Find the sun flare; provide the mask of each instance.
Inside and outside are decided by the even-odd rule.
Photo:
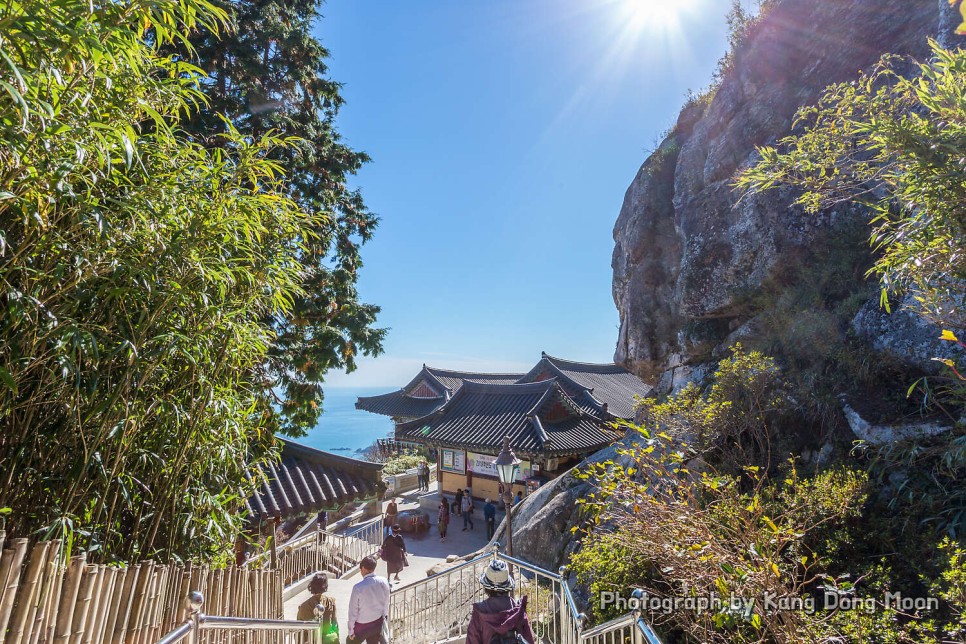
[[[682,10],[688,2],[680,0],[623,0],[623,7],[626,18],[630,26],[637,29],[658,28],[664,28],[678,21]]]

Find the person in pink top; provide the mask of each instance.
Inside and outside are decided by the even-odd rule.
[[[481,575],[479,580],[487,596],[485,600],[474,604],[465,640],[466,644],[535,644],[535,639],[530,622],[526,613],[527,600],[525,596],[517,601],[508,594],[513,590],[515,583],[505,562],[495,558]]]

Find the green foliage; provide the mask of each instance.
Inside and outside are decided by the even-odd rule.
[[[762,598],[768,593],[778,601],[802,601],[820,576],[830,584],[843,584],[842,580],[826,577],[829,535],[855,519],[866,498],[866,477],[860,472],[840,468],[819,473],[811,480],[801,478],[793,464],[782,479],[770,480],[759,467],[747,467],[740,477],[719,474],[713,470],[695,471],[686,464],[691,447],[668,436],[639,428],[641,443],[620,452],[627,465],[608,463],[588,467],[582,475],[595,481],[598,490],[581,501],[591,518],[581,552],[571,559],[579,579],[595,590],[636,587],[655,597],[719,597],[724,605],[704,613],[685,609],[647,616],[673,638],[706,642],[784,642],[817,641],[833,633],[820,615],[806,610],[770,611],[760,602],[747,614],[731,610],[729,597]],[[601,578],[608,564],[623,559],[615,577]]]
[[[342,101],[338,84],[327,77],[327,52],[311,32],[319,16],[318,0],[214,0],[231,17],[232,27],[226,34],[202,25],[191,31],[187,41],[165,49],[197,65],[209,76],[200,79],[208,100],[180,124],[195,140],[212,149],[228,149],[232,143],[220,135],[235,127],[246,135],[257,138],[270,134],[292,138],[292,145],[272,149],[266,153],[286,174],[279,191],[291,197],[305,211],[315,214],[299,244],[292,246],[293,258],[300,265],[303,290],[294,296],[290,316],[265,316],[276,335],[264,365],[262,392],[269,399],[282,395],[278,405],[270,408],[275,423],[288,434],[298,436],[316,424],[322,409],[324,375],[331,370],[354,371],[357,356],[381,354],[385,330],[374,327],[379,308],[359,301],[356,284],[361,265],[360,246],[370,239],[379,220],[366,207],[359,192],[350,189],[346,182],[369,158],[343,144],[334,123]]]
[[[648,427],[688,441],[700,457],[737,472],[744,463],[771,462],[774,433],[773,423],[788,409],[788,400],[774,360],[756,351],[746,352],[738,343],[732,350],[732,356],[720,361],[711,387],[705,392],[692,382],[676,395],[664,401],[645,399],[640,406]]]
[[[859,202],[875,212],[871,240],[879,254],[872,269],[882,280],[882,303],[888,307],[890,294],[912,293],[918,312],[946,327],[963,327],[961,306],[966,296],[966,256],[961,252],[966,230],[966,163],[966,51],[947,51],[932,42],[933,60],[916,66],[917,76],[906,76],[898,71],[907,67],[906,61],[886,55],[877,68],[853,82],[830,86],[816,106],[801,109],[796,122],[805,132],[780,141],[779,148],[760,148],[761,162],[738,177],[737,186],[744,191],[763,191],[783,184],[802,188],[797,202],[812,212],[836,203]]]
[[[395,475],[414,468],[426,457],[416,453],[408,452],[392,456],[382,462],[384,466],[382,472],[386,475]]]
[[[870,471],[880,484],[882,500],[892,511],[907,514],[914,513],[920,515],[919,527],[961,538],[966,534],[966,476],[966,427],[961,426],[932,438],[892,442],[877,446],[862,445],[856,450],[868,458]]]
[[[783,404],[762,405],[759,400],[782,400],[783,385],[769,358],[740,350],[718,370],[707,393],[691,387],[661,403],[649,402],[638,439],[614,461],[587,466],[579,474],[596,488],[580,500],[586,521],[581,531],[581,548],[571,559],[579,580],[590,589],[596,621],[614,617],[622,610],[599,611],[595,601],[601,591],[617,592],[627,598],[635,587],[656,598],[719,597],[725,602],[719,609],[699,613],[684,606],[669,613],[644,614],[670,642],[790,642],[841,641],[896,643],[959,641],[963,636],[962,544],[937,535],[938,522],[953,519],[962,489],[962,432],[935,438],[935,445],[910,455],[898,446],[856,452],[848,460],[806,472],[794,456],[778,467],[757,449],[734,449],[720,438],[756,432],[773,438],[784,431],[784,414],[756,410],[782,411]],[[938,597],[939,605],[912,611],[884,603],[887,592],[909,597]],[[825,595],[845,597],[861,603],[861,610],[826,610]],[[729,609],[728,597],[757,598],[750,614]],[[789,610],[770,610],[761,599],[766,595],[788,603]]]
[[[0,17],[0,306],[0,505],[12,507],[7,526],[17,536],[59,537],[99,561],[173,556],[210,560],[225,553],[242,526],[243,501],[253,488],[249,467],[271,456],[273,439],[261,372],[276,338],[268,319],[285,320],[303,293],[301,257],[326,219],[325,213],[301,209],[288,196],[280,164],[270,158],[294,143],[274,136],[248,137],[226,127],[221,150],[212,152],[182,136],[179,119],[205,99],[193,82],[198,70],[159,52],[183,41],[193,27],[219,32],[227,16],[205,0],[108,2],[68,0],[29,0],[4,5]]]

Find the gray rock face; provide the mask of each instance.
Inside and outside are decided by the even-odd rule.
[[[570,554],[578,547],[571,529],[580,523],[578,499],[592,492],[591,485],[576,478],[571,470],[541,488],[535,493],[527,497],[513,513],[513,555],[553,572],[566,563]],[[590,456],[579,467],[591,462],[623,462],[624,458],[616,452],[620,447],[629,445],[633,437],[629,436],[621,441]],[[494,540],[505,544],[506,520],[496,530]]]
[[[836,212],[809,217],[790,205],[793,195],[779,190],[738,202],[732,187],[734,172],[756,158],[756,148],[790,134],[796,108],[816,101],[825,86],[854,78],[859,70],[871,68],[884,52],[928,57],[927,37],[939,33],[941,20],[948,20],[947,2],[898,0],[827,2],[785,0],[772,8],[736,54],[734,66],[705,110],[694,104],[683,109],[675,130],[645,162],[627,191],[614,231],[613,293],[622,321],[614,360],[654,383],[666,371],[703,360],[742,322],[741,301],[778,270],[800,259],[815,235],[836,221]]]
[[[914,304],[909,297],[900,305],[893,305],[891,314],[882,308],[877,297],[863,305],[851,323],[852,330],[859,337],[864,338],[874,350],[887,354],[902,363],[923,373],[933,375],[941,373],[944,367],[933,358],[958,359],[961,352],[955,344],[939,339],[943,329],[910,310]],[[966,338],[966,330],[954,329],[958,338]]]

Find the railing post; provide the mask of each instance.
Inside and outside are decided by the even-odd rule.
[[[191,591],[188,596],[187,600],[190,613],[189,617],[191,624],[187,640],[189,644],[198,644],[201,618],[201,611],[204,601],[204,597],[202,593],[198,591]]]

